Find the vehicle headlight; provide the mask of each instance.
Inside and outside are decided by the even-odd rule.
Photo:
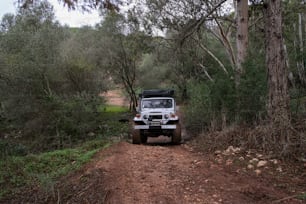
[[[148,119],[148,117],[149,116],[145,115],[144,114],[143,119]]]
[[[169,119],[170,116],[167,114],[165,114],[164,117],[165,119]]]

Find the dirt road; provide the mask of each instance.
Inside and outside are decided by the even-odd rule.
[[[124,95],[120,89],[115,89],[117,90],[111,90],[105,93],[101,94],[106,100],[106,104],[119,106],[123,106],[128,107],[129,103],[128,104],[128,99]]]
[[[109,203],[220,203],[224,201],[220,196],[219,189],[207,188],[215,180],[213,172],[215,167],[200,159],[199,155],[195,154],[187,145],[177,146],[133,145],[126,143],[119,143],[116,147],[112,155],[102,163],[97,163],[97,167],[101,167],[105,168],[106,172],[117,172],[112,176],[115,182],[111,182],[108,186],[109,190],[109,195],[106,200]]]
[[[164,144],[165,138],[158,138],[145,145],[135,145],[128,142],[119,142],[97,153],[91,162],[82,167],[81,169],[66,176],[60,179],[54,186],[50,186],[46,189],[28,189],[7,203],[86,203],[93,204],[97,203],[118,204],[220,204],[287,203],[290,204],[303,203],[303,200],[298,200],[284,189],[284,184],[277,182],[271,174],[261,175],[255,175],[253,171],[247,171],[239,167],[218,162],[214,159],[215,155],[206,155],[195,150],[189,144],[173,145]],[[296,180],[292,184],[301,186],[305,186],[305,182]]]
[[[95,156],[94,160],[79,171],[62,179],[60,183],[57,187],[57,192],[51,200],[44,200],[48,203],[58,202],[59,203],[99,203],[132,204],[136,203],[143,204],[173,204],[202,203],[200,204],[235,203],[269,203],[289,196],[274,187],[273,184],[260,177],[251,177],[230,166],[222,165],[210,160],[204,155],[192,149],[189,145],[185,144],[174,146],[161,143],[153,143],[146,145],[134,145],[128,142],[121,142],[109,148],[100,152]],[[290,199],[285,199],[285,201],[280,203],[302,203],[301,201]]]

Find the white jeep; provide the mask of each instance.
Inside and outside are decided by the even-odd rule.
[[[165,136],[172,137],[172,143],[179,144],[181,141],[181,127],[179,122],[179,118],[176,113],[176,105],[175,101],[173,97],[174,93],[174,90],[144,90],[140,96],[139,105],[137,109],[137,113],[133,120],[134,124],[132,135],[132,139],[134,144],[146,143],[148,137],[157,137],[161,135]]]

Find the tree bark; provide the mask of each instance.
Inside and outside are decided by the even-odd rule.
[[[304,56],[303,58],[304,52],[304,44],[302,24],[302,15],[300,12],[298,15],[298,34],[299,48],[299,52],[298,56],[299,56],[297,61],[297,65],[299,77],[302,84],[302,85],[306,85],[305,71],[304,60]]]
[[[248,42],[248,0],[236,0],[236,6],[237,26],[237,34],[236,38],[237,54],[237,65],[235,73],[235,80],[237,87],[240,83],[240,79],[243,72],[244,71],[242,65],[244,62],[247,56]]]
[[[265,26],[266,62],[267,67],[268,71],[268,92],[267,111],[269,119],[274,128],[281,129],[285,127],[289,127],[290,123],[289,99],[287,74],[288,74],[287,68],[285,63],[284,42],[283,43],[282,25],[281,1],[277,0],[265,0],[264,9]],[[285,138],[281,136],[281,143],[285,142]]]

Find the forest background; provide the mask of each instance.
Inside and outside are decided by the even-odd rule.
[[[118,134],[127,134],[128,126],[118,122],[117,108],[108,108],[101,93],[118,87],[123,90],[130,104],[129,109],[132,113],[137,107],[137,96],[143,89],[160,88],[175,88],[176,97],[183,110],[185,125],[190,135],[200,137],[205,141],[204,148],[212,150],[229,144],[259,149],[283,157],[305,158],[306,145],[305,126],[306,103],[305,44],[306,26],[306,4],[300,0],[268,1],[228,1],[224,0],[204,1],[183,0],[175,1],[145,0],[132,2],[108,1],[61,1],[70,9],[79,9],[86,12],[97,8],[103,17],[98,25],[75,28],[60,25],[55,19],[53,8],[47,1],[18,1],[19,7],[16,15],[7,14],[1,19],[0,36],[0,144],[1,159],[11,156],[19,156],[76,146],[87,141],[95,140]],[[129,7],[122,9],[123,3]]]

